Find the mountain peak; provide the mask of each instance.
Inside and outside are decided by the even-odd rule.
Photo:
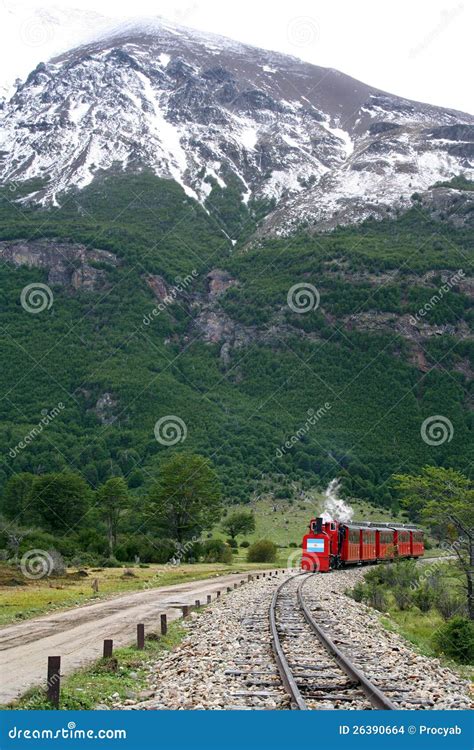
[[[94,40],[56,56],[50,62],[38,65],[2,110],[0,180],[43,179],[44,185],[32,198],[46,203],[57,201],[62,192],[88,184],[98,172],[118,165],[127,170],[150,168],[159,176],[177,181],[188,195],[204,204],[213,188],[233,187],[242,201],[263,200],[277,205],[265,222],[265,232],[288,233],[303,220],[322,226],[356,220],[406,202],[412,193],[461,173],[472,175],[474,117],[393,96],[332,69],[322,68],[282,54],[255,48],[221,37],[189,29],[159,18],[138,18],[103,29]]]

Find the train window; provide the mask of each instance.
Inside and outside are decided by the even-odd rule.
[[[333,522],[331,522],[330,527],[330,528],[333,532],[336,528],[336,524]]]

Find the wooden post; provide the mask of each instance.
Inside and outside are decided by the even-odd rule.
[[[238,585],[237,583],[234,583],[234,589],[237,589]]]
[[[143,650],[145,646],[145,628],[144,624],[140,623],[141,624],[137,624],[137,649]]]
[[[232,591],[231,587],[227,587],[227,593],[230,593]]]
[[[60,690],[60,674],[61,656],[48,656],[47,683],[47,699],[55,708],[59,708]]]
[[[161,635],[164,636],[167,634],[167,615],[165,614],[161,614],[160,619],[161,631]]]
[[[216,593],[217,598],[220,598],[221,594],[221,592],[219,589]]]
[[[248,578],[248,582],[250,582],[252,580],[252,576],[250,573],[247,578]]]
[[[109,639],[105,639],[103,643],[103,658],[108,658],[112,657],[113,649],[113,640]]]
[[[198,608],[201,606],[200,600],[196,599],[198,600],[195,600],[195,607]]]
[[[207,604],[210,604],[212,600],[211,594],[210,596],[208,593],[207,598]]]
[[[184,605],[180,608],[182,609],[183,618],[187,618],[189,615],[189,605]]]

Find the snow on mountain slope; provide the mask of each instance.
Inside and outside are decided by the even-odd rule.
[[[118,164],[127,169],[153,168],[157,175],[179,181],[186,193],[204,203],[214,183],[224,187],[232,179],[240,182],[242,201],[259,198],[275,199],[276,209],[267,218],[262,231],[286,235],[303,220],[324,227],[382,213],[387,207],[403,204],[412,193],[460,173],[472,175],[474,116],[393,97],[332,69],[324,69],[278,53],[270,52],[154,19],[142,19],[114,29],[103,38],[38,65],[3,108],[0,123],[0,181],[21,181],[44,176],[48,184],[33,197],[46,203],[60,200],[61,192],[88,184],[97,172]]]

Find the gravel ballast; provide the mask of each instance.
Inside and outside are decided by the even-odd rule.
[[[289,701],[278,674],[271,647],[268,614],[271,599],[276,586],[293,574],[289,571],[275,576],[252,581],[214,601],[201,613],[194,613],[184,622],[189,632],[178,647],[149,665],[147,699],[133,698],[111,704],[114,709],[125,708],[139,710],[173,709],[250,710],[289,709]],[[311,576],[304,587],[305,599],[315,618],[340,649],[399,707],[405,709],[467,709],[473,706],[468,684],[456,671],[445,666],[437,659],[420,655],[397,634],[387,631],[380,622],[380,613],[348,597],[344,592],[362,578],[365,571],[361,569]],[[347,708],[344,704],[321,702],[320,709]],[[311,655],[302,640],[300,653],[311,661]]]

